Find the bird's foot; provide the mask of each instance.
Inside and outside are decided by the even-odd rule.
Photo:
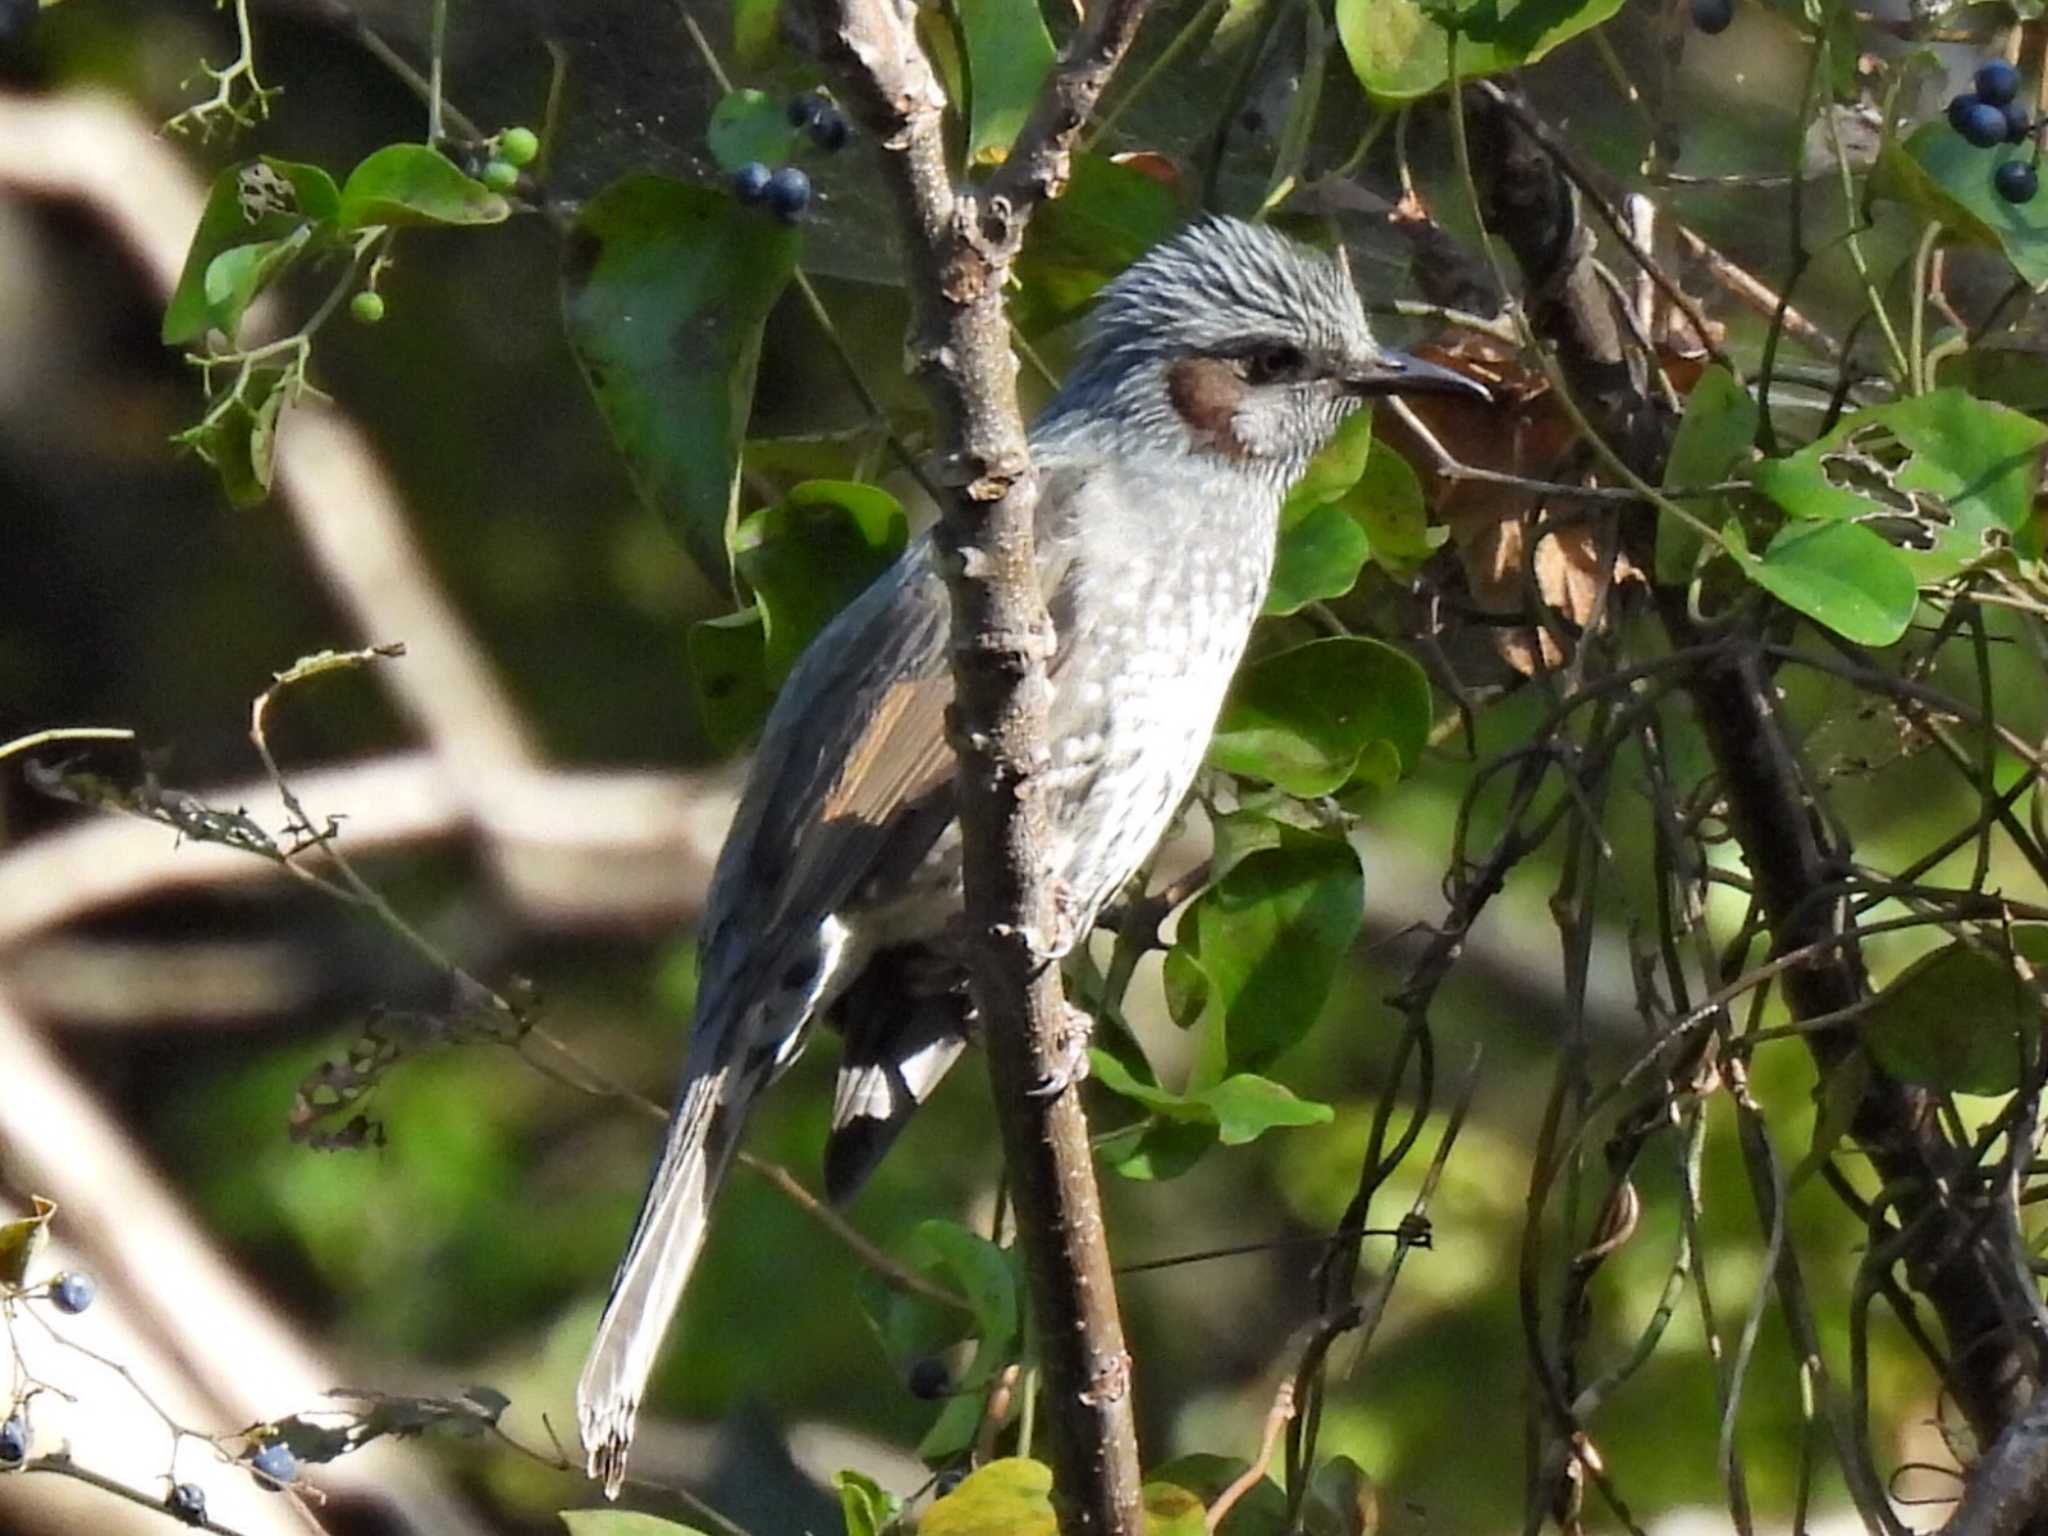
[[[1041,964],[1057,963],[1071,953],[1087,935],[1076,897],[1067,883],[1055,877],[1050,880],[1052,915],[1049,925],[1030,924],[1020,931],[1034,959]]]
[[[1089,1050],[1094,1020],[1084,1012],[1068,1003],[1055,1030],[1054,1055],[1040,1079],[1029,1091],[1034,1098],[1053,1098],[1086,1079],[1090,1072]]]

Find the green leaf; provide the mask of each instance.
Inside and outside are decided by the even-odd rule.
[[[919,1536],[1052,1536],[1057,1524],[1051,1501],[1052,1477],[1050,1468],[1034,1460],[1013,1457],[994,1460],[969,1473],[951,1492],[933,1502],[918,1527]]]
[[[1281,508],[1280,521],[1283,530],[1317,508],[1340,499],[1357,484],[1368,463],[1373,443],[1373,417],[1370,411],[1357,410],[1345,417],[1327,443],[1312,457],[1299,478],[1289,490]]]
[[[1099,1160],[1123,1177],[1140,1181],[1165,1182],[1180,1177],[1198,1163],[1217,1142],[1216,1128],[1212,1122],[1156,1116],[1142,1119],[1102,1138],[1096,1147]]]
[[[732,21],[734,56],[739,65],[745,70],[766,70],[777,63],[783,51],[780,36],[780,0],[734,0]]]
[[[1409,101],[1441,88],[1448,80],[1447,32],[1421,0],[1337,0],[1336,17],[1340,39],[1358,80],[1369,94],[1385,102]],[[1621,0],[1482,0],[1459,11],[1459,75],[1466,80],[1496,73],[1539,59],[1562,43],[1606,21],[1620,9]]]
[[[1201,1092],[1195,1099],[1214,1116],[1220,1142],[1227,1146],[1243,1145],[1272,1129],[1329,1123],[1335,1112],[1328,1104],[1301,1099],[1281,1084],[1253,1073],[1237,1073]]]
[[[722,192],[643,174],[612,184],[585,205],[566,244],[564,283],[565,318],[571,344],[643,499],[663,516],[685,549],[712,580],[729,589],[727,528],[752,396],[763,324],[794,269],[799,236],[792,227],[742,208]]]
[[[1342,499],[1342,504],[1367,534],[1372,560],[1396,580],[1407,581],[1448,537],[1448,529],[1430,526],[1426,502],[1416,472],[1398,453],[1383,445],[1368,457],[1357,484]]]
[[[2037,1052],[2045,1009],[2040,984],[2048,974],[2048,926],[2028,925],[2007,930],[2012,949],[2036,974],[2031,985],[2013,961],[1993,951],[1985,942],[1955,941],[1916,960],[1881,990],[1859,1025],[1866,1046],[1883,1069],[1902,1081],[1941,1091],[1993,1095],[2011,1093],[2021,1084],[2029,1046]]]
[[[1212,1505],[1220,1494],[1237,1482],[1250,1466],[1244,1460],[1205,1453],[1190,1453],[1173,1459],[1153,1469],[1154,1478],[1188,1490],[1206,1505]],[[1259,1479],[1232,1507],[1219,1528],[1218,1536],[1285,1536],[1288,1526],[1287,1497],[1269,1476]]]
[[[1380,1528],[1377,1492],[1370,1476],[1350,1458],[1338,1454],[1316,1468],[1311,1476],[1309,1493],[1304,1510],[1304,1528],[1309,1536],[1370,1536]]]
[[[560,1515],[571,1536],[706,1536],[700,1528],[683,1525],[647,1514],[609,1509],[559,1511]]]
[[[1399,773],[1411,769],[1426,741],[1431,721],[1430,687],[1420,665],[1391,646],[1354,636],[1320,639],[1260,660],[1239,675],[1209,750],[1209,762],[1222,769],[1272,783],[1299,797],[1331,794],[1356,778],[1385,779],[1390,765]],[[1377,742],[1387,742],[1393,755],[1368,751]]]
[[[1036,336],[1077,316],[1105,283],[1174,231],[1185,214],[1180,200],[1172,189],[1143,172],[1091,152],[1073,157],[1071,178],[1060,196],[1045,205],[1033,219],[1015,268],[1019,290],[1010,307],[1012,319],[1027,336]]]
[[[1715,363],[1704,370],[1691,392],[1666,465],[1664,487],[1694,487],[1719,482],[1748,457],[1758,428],[1759,410],[1749,391],[1725,368]],[[1657,530],[1656,575],[1660,584],[1681,585],[1690,582],[1703,542],[1703,536],[1689,524],[1669,517],[1660,519]],[[1718,500],[1696,502],[1692,508],[1705,523],[1718,524],[1724,516]]]
[[[1355,940],[1362,920],[1363,879],[1356,852],[1345,840],[1277,824],[1274,845],[1248,852],[1182,914],[1165,973],[1169,1007],[1177,1024],[1197,1030],[1197,1050],[1189,1091],[1193,1094],[1241,1073],[1261,1070],[1306,1034],[1320,1014],[1339,966]]]
[[[1206,1536],[1205,1509],[1202,1501],[1190,1491],[1167,1482],[1151,1481],[1141,1487],[1145,1536]]]
[[[1973,398],[1956,389],[1942,389],[1896,403],[1850,413],[1832,431],[1792,456],[1759,464],[1753,475],[1759,487],[1795,518],[1853,519],[1890,536],[1919,583],[1938,583],[2013,546],[2030,558],[2041,554],[2040,533],[2031,513],[2039,452],[2048,441],[2048,428],[2013,409]]]
[[[788,162],[796,152],[799,130],[789,122],[785,101],[756,89],[741,89],[724,96],[713,110],[707,130],[707,142],[713,157],[722,170],[733,172],[749,162],[763,162],[772,167]]]
[[[2031,158],[2032,146],[2002,146],[1988,151],[1972,147],[1938,117],[1883,149],[1870,181],[1871,194],[1902,203],[1922,221],[1942,223],[1947,236],[1961,242],[2002,250],[2020,276],[2035,287],[2048,280],[2048,212],[2039,199],[2023,204],[2009,203],[1997,195],[1993,182],[1995,167],[2011,159]]]
[[[1290,615],[1310,603],[1347,594],[1355,584],[1371,548],[1364,530],[1341,503],[1326,503],[1309,511],[1279,534],[1273,573],[1264,610],[1269,615]]]
[[[970,100],[967,158],[969,165],[1000,162],[1005,157],[1029,113],[1057,51],[1035,0],[959,0],[957,13],[967,60]]]
[[[49,1221],[57,1209],[55,1203],[41,1196],[31,1196],[33,1215],[0,1223],[0,1284],[19,1286],[25,1284],[32,1268],[47,1242]]]
[[[501,222],[511,214],[506,200],[466,174],[439,151],[420,144],[391,144],[374,152],[355,167],[341,188],[336,222],[346,231],[376,226],[433,225],[481,225]]]
[[[733,751],[747,742],[761,729],[773,704],[776,690],[768,675],[766,633],[759,608],[752,607],[692,624],[686,645],[698,712],[713,743],[724,751]]]
[[[937,1271],[967,1300],[975,1316],[976,1351],[954,1394],[918,1447],[918,1454],[927,1461],[944,1461],[974,1443],[983,1407],[978,1392],[1015,1358],[1019,1343],[1020,1316],[1017,1276],[1008,1253],[961,1225],[941,1220],[927,1220],[915,1229],[908,1249],[915,1263],[929,1273]]]
[[[235,399],[213,406],[202,422],[172,440],[195,451],[218,475],[231,501],[238,506],[258,505],[267,497],[272,482],[276,433],[289,395],[283,373],[265,370],[252,373]]]
[[[835,1474],[834,1482],[839,1494],[846,1536],[880,1536],[894,1525],[900,1513],[900,1502],[873,1479],[856,1470],[842,1469]]]
[[[214,324],[207,293],[207,276],[217,257],[237,246],[284,240],[306,227],[330,224],[338,208],[338,194],[331,178],[317,167],[265,157],[225,168],[215,179],[187,253],[181,275],[166,308],[160,336],[168,346],[199,340]]]
[[[1761,559],[1750,555],[1737,523],[1731,521],[1724,530],[1732,551],[1751,580],[1789,606],[1857,643],[1879,648],[1894,643],[1906,632],[1919,597],[1911,570],[1898,552],[1862,524],[1804,519],[1789,523],[1774,536]]]
[[[213,259],[206,270],[202,282],[210,325],[233,341],[243,315],[265,289],[287,270],[308,245],[312,227],[302,226],[282,239],[233,246]]]
[[[765,665],[768,681],[779,684],[808,643],[831,618],[887,569],[907,544],[907,517],[895,498],[875,487],[851,482],[807,481],[794,487],[781,504],[755,512],[740,523],[732,542],[735,565],[755,596],[765,629]]]

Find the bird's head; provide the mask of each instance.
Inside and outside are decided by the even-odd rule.
[[[1290,483],[1350,411],[1371,395],[1417,392],[1457,393],[1486,399],[1484,387],[1456,373],[1380,347],[1368,327],[1347,266],[1262,226],[1210,216],[1152,250],[1103,290],[1079,361],[1047,413],[1048,422],[1073,431],[1085,419],[1112,418],[1119,435],[1144,447],[1207,457],[1280,484]]]

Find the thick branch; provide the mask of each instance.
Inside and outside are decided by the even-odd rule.
[[[850,106],[884,150],[883,165],[904,232],[913,318],[909,360],[936,409],[940,481],[953,489],[937,539],[951,595],[955,705],[950,725],[957,764],[973,995],[981,1020],[1025,1254],[1046,1384],[1061,1528],[1068,1533],[1138,1532],[1141,1524],[1140,1483],[1125,1349],[1085,1123],[1075,1087],[1040,1094],[1037,1086],[1060,1079],[1075,1039],[1050,942],[1061,930],[1038,775],[1049,761],[1046,665],[1054,640],[1034,568],[1033,517],[1036,495],[1001,295],[1031,212],[1064,181],[1070,146],[1129,42],[1146,0],[1103,0],[1071,41],[1001,173],[983,190],[953,187],[942,141],[945,99],[914,34],[914,11],[891,0],[812,0],[820,34]]]

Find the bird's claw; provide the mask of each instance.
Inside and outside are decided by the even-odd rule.
[[[1033,1098],[1054,1098],[1085,1080],[1090,1073],[1089,1048],[1093,1021],[1085,1012],[1068,1005],[1057,1031],[1054,1044],[1057,1054],[1050,1063],[1047,1070],[1028,1092]]]

